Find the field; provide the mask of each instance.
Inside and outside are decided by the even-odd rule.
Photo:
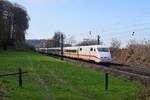
[[[2,52],[1,50],[0,55],[0,74],[5,74],[18,71],[16,70],[21,67],[24,71],[28,71],[29,73],[23,75],[23,86],[21,89],[18,85],[18,76],[0,77],[0,99],[7,100],[137,100],[140,92],[143,91],[143,86],[135,82],[120,78],[111,76],[109,78],[109,90],[105,92],[104,81],[104,73],[97,72],[97,71],[86,68],[79,65],[74,65],[68,62],[64,61],[63,61],[39,54],[31,52]]]

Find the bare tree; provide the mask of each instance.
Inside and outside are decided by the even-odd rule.
[[[74,37],[75,36],[71,36],[67,38],[66,41],[66,46],[72,46],[75,42],[76,44],[76,41]]]
[[[97,45],[98,43],[98,41],[97,40],[89,39],[84,39],[83,41],[77,44],[77,46],[82,46],[93,45]],[[99,43],[102,44],[102,42]]]
[[[61,45],[61,40],[60,42],[61,38],[61,35],[63,35],[63,39],[65,39],[65,36],[62,32],[58,31],[59,32],[55,32],[53,38],[52,39],[54,48],[55,47],[60,47]]]
[[[45,39],[41,39],[38,47],[43,48],[47,48],[47,40]]]
[[[113,38],[111,42],[111,48],[120,48],[121,46],[121,41],[117,39]]]

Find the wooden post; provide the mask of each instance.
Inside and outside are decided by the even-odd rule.
[[[108,73],[105,73],[105,90],[108,90]]]
[[[22,87],[22,71],[20,67],[19,70],[19,87]]]

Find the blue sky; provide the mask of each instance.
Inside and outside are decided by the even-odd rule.
[[[12,2],[16,2],[22,5],[26,8],[31,19],[30,23],[30,27],[27,31],[28,33],[26,37],[28,39],[37,39],[50,38],[52,37],[54,32],[59,31],[61,31],[65,33],[67,37],[71,36],[75,36],[76,41],[80,41],[84,38],[96,38],[96,35],[100,34],[103,41],[106,45],[109,45],[112,38],[116,38],[121,40],[123,45],[127,44],[127,42],[130,39],[142,40],[145,39],[150,40],[150,8],[149,3],[150,5],[150,0],[11,0]],[[135,32],[135,37],[131,36],[132,32]],[[93,35],[89,35],[89,31],[91,31]]]

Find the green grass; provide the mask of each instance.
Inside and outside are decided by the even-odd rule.
[[[21,89],[18,85],[18,77],[16,76],[4,77],[0,77],[0,99],[13,100],[137,100],[137,96],[139,92],[143,90],[143,86],[135,82],[116,77],[110,76],[109,79],[109,90],[105,92],[104,83],[104,73],[98,72],[94,70],[86,68],[83,67],[79,65],[75,65],[68,62],[63,61],[39,54],[30,52],[0,52],[0,74],[4,74],[14,72],[18,71],[16,70],[21,67],[24,71],[28,71],[29,73],[28,74],[24,74],[23,79],[23,86]]]

